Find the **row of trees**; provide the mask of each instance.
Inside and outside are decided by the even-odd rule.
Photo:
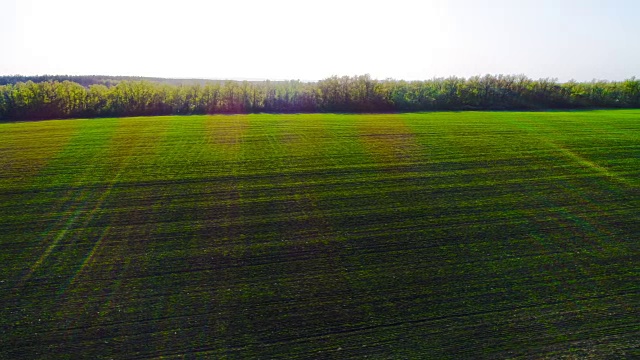
[[[0,86],[0,119],[19,120],[62,118],[153,115],[279,112],[371,112],[457,110],[521,110],[587,108],[621,108],[640,107],[640,80],[633,78],[620,82],[596,81],[585,83],[574,82],[560,83],[552,79],[533,80],[521,75],[505,75],[464,78],[453,77],[419,81],[374,80],[367,75],[351,77],[331,77],[315,83],[307,83],[298,81],[270,82],[229,81],[174,85],[160,82],[123,80],[109,86],[102,84],[82,85],[72,81],[19,82]]]
[[[109,86],[115,85],[120,82],[127,81],[145,81],[170,84],[175,85],[186,85],[214,83],[224,82],[224,80],[192,79],[152,78],[154,77],[126,76],[77,75],[38,75],[34,76],[14,75],[2,75],[0,78],[0,85],[14,84],[20,82],[26,82],[31,81],[36,83],[47,82],[58,82],[69,81],[77,83],[86,87],[96,84],[101,84]]]

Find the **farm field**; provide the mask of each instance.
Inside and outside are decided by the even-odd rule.
[[[536,358],[557,357],[628,358],[640,355],[640,110],[561,112],[484,112],[348,115],[258,115],[163,117],[0,123],[0,358],[254,358]]]

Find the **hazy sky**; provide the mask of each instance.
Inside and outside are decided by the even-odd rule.
[[[87,74],[174,77],[288,79],[317,80],[333,75],[352,75],[369,73],[373,78],[422,79],[454,75],[466,77],[483,74],[525,74],[533,78],[552,77],[564,81],[571,79],[582,81],[597,79],[619,80],[640,75],[640,0],[634,0],[395,0],[387,1],[325,0],[321,1],[247,0],[207,1],[185,0],[0,0],[0,75],[17,74]]]

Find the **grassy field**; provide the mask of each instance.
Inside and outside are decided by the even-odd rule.
[[[541,113],[485,112],[367,115],[267,115],[164,117],[0,123],[0,358],[145,358],[149,357],[272,358],[443,358],[566,357],[623,358],[640,355],[640,110]]]

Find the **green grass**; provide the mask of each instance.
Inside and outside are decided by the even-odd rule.
[[[167,117],[0,123],[0,358],[132,358],[188,356],[218,358],[341,358],[370,356],[376,358],[630,357],[639,355],[640,255],[640,110],[541,113],[485,112],[377,115],[268,115]]]

